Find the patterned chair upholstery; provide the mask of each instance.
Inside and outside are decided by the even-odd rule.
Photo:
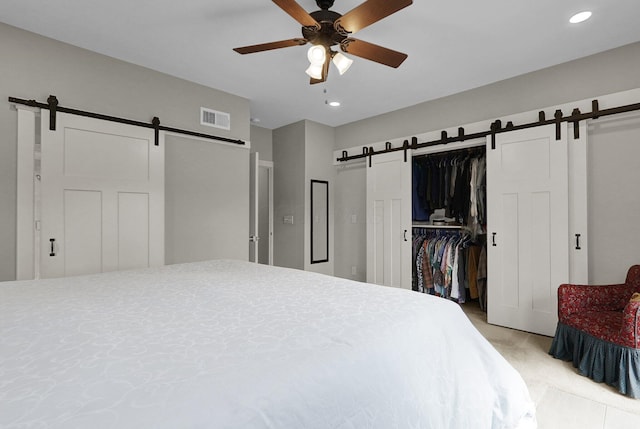
[[[600,286],[563,284],[558,288],[558,312],[559,320],[554,339],[549,353],[556,358],[572,362],[581,374],[589,377],[598,382],[604,382],[615,387],[622,393],[634,398],[640,398],[640,301],[633,302],[629,300],[635,292],[640,293],[640,265],[634,265],[628,271],[625,284],[605,285]]]

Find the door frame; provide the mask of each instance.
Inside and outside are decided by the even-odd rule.
[[[258,263],[259,255],[259,171],[259,163],[260,161],[259,152],[250,153],[250,166],[249,170],[250,176],[249,201],[249,250],[248,261]]]
[[[269,224],[268,239],[269,243],[268,250],[268,265],[273,265],[274,256],[273,254],[274,232],[274,208],[273,187],[274,189],[273,181],[274,163],[271,161],[259,160],[258,171],[260,171],[260,168],[265,168],[268,172],[268,194],[269,198],[268,203],[269,208],[268,211],[268,226]]]
[[[249,195],[250,201],[250,213],[249,260],[258,263],[260,259],[259,257],[260,239],[268,239],[268,265],[273,265],[273,252],[274,232],[273,217],[274,219],[273,186],[273,175],[274,163],[271,161],[260,160],[259,152],[253,152],[250,157],[250,191]],[[260,173],[261,169],[266,169],[268,174],[268,214],[267,212],[268,230],[264,235],[260,230],[259,226],[262,215],[259,210],[260,202]],[[257,240],[253,237],[257,235]],[[252,227],[254,232],[252,233]]]
[[[18,113],[17,130],[17,162],[16,241],[16,280],[26,280],[39,278],[39,236],[37,232],[40,226],[37,221],[36,200],[38,193],[38,182],[39,172],[36,167],[36,153],[39,142],[36,129],[40,112],[40,108],[31,108],[27,106],[14,105]]]

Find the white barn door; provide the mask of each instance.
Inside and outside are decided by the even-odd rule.
[[[562,126],[561,140],[556,140],[554,125],[496,134],[496,148],[492,150],[489,141],[487,149],[488,293],[488,322],[494,324],[545,335],[553,336],[557,321],[557,289],[560,284],[569,281],[569,212],[568,189],[568,154],[566,124]]]
[[[49,131],[49,115],[43,113],[41,125],[41,255],[40,278],[47,278],[86,274],[162,265],[164,264],[164,144],[155,147],[154,130],[90,118],[57,113],[56,131]]]
[[[389,286],[404,288],[411,290],[411,278],[412,274],[411,263],[412,256],[411,223],[411,152],[407,151],[407,162],[404,161],[404,151],[399,151],[377,155],[371,158],[372,166],[367,168],[367,282]]]

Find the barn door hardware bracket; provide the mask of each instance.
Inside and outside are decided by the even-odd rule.
[[[492,123],[490,127],[491,137],[491,150],[495,150],[496,146],[496,142],[495,139],[496,133],[500,132],[501,130],[501,120],[498,119]]]
[[[458,133],[457,140],[463,142],[465,141],[465,131],[463,127],[459,127],[458,129]]]
[[[160,120],[157,116],[152,119],[152,124],[154,128],[154,141],[155,141],[154,145],[157,146],[159,145],[159,138],[160,124]]]
[[[597,99],[593,100],[592,101],[592,118],[594,119],[598,119],[599,117],[599,113],[598,115],[599,109],[599,103]]]
[[[54,131],[56,130],[56,114],[59,102],[58,101],[57,97],[53,95],[50,95],[47,99],[48,107],[50,114],[50,119],[49,130]]]
[[[559,109],[554,112],[556,133],[555,137],[556,141],[561,140],[561,125],[563,117],[563,112]]]
[[[449,141],[448,140],[448,135],[447,131],[443,131],[445,130],[441,131],[441,140],[442,144],[446,145]]]
[[[580,134],[579,129],[579,120],[574,120],[573,123],[574,138],[575,140],[579,139]],[[574,108],[572,112],[572,117],[576,117],[579,116],[581,112],[578,108]]]

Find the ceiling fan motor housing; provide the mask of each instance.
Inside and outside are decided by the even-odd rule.
[[[313,27],[302,27],[302,36],[310,43],[315,45],[332,46],[341,43],[347,36],[337,31],[334,27],[334,22],[342,16],[341,14],[324,9],[309,13],[322,27],[318,30]]]
[[[328,9],[332,7],[334,3],[334,0],[316,0],[316,3],[319,8],[324,10]]]

